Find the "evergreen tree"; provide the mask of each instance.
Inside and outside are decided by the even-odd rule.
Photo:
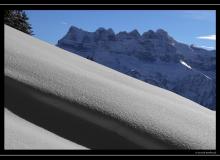
[[[5,10],[4,13],[4,23],[12,27],[28,34],[33,35],[32,27],[31,26],[29,22],[28,21],[29,19],[24,11],[20,10]]]

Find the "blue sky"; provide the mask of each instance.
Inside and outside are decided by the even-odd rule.
[[[25,10],[28,16],[34,32],[34,36],[40,39],[52,44],[56,44],[58,40],[64,36],[68,30],[71,25],[73,25],[87,31],[94,32],[98,27],[103,27],[107,29],[111,28],[117,33],[121,31],[131,31],[136,28],[139,32],[141,34],[151,29],[155,31],[160,28],[166,30],[169,34],[171,36],[178,41],[188,44],[192,44],[209,49],[215,48],[216,22],[216,12],[213,10]]]

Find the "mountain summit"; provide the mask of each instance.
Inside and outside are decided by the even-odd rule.
[[[169,90],[198,103],[210,109],[215,110],[216,104],[216,55],[215,51],[210,51],[190,45],[191,46],[178,42],[164,30],[159,28],[157,31],[150,30],[141,34],[136,30],[129,32],[125,32],[125,31],[115,34],[112,29],[99,28],[94,32],[88,32],[73,26],[71,26],[68,32],[63,38],[59,40],[57,46],[61,48],[79,55],[128,75],[156,86]]]

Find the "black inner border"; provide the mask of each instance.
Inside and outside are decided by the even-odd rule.
[[[31,4],[23,5],[19,4],[19,5],[13,4],[15,5],[1,5],[1,15],[2,21],[1,26],[2,28],[0,33],[2,34],[1,39],[2,37],[1,45],[4,53],[4,23],[3,10],[11,9],[34,10],[216,10],[216,34],[218,38],[219,31],[218,33],[220,14],[219,5],[192,5],[188,4],[182,5],[146,5],[148,4],[142,5],[85,5],[73,5],[75,4],[69,5],[52,5],[54,4],[46,5],[35,5]],[[63,155],[189,155],[210,156],[214,155],[219,154],[218,148],[218,144],[217,142],[216,150],[4,150],[4,106],[2,103],[2,119],[3,117],[2,124],[2,132],[1,147],[0,154],[5,155]],[[218,110],[216,106],[216,128],[218,125]],[[2,64],[4,64],[4,54],[0,54],[2,55]],[[216,49],[218,52],[218,44],[216,40]],[[218,86],[216,83],[216,90],[218,91]],[[218,67],[216,67],[216,71],[218,71]],[[2,78],[3,84],[5,80]],[[218,80],[218,73],[216,77]],[[0,102],[4,102],[4,98],[3,100]],[[217,59],[219,57],[216,55]],[[216,91],[217,97],[218,93]],[[219,139],[216,137],[217,141]],[[216,103],[218,104],[218,100]],[[218,133],[217,128],[216,131]],[[209,2],[212,3],[212,1]]]
[[[98,0],[88,1],[84,0],[76,1],[65,0],[59,1],[53,0],[36,0],[38,1],[31,0],[33,1],[27,0],[1,0],[0,4],[28,4],[32,3],[41,4],[49,4],[53,3],[62,4],[71,4],[69,3],[78,4],[124,4],[124,2],[131,4],[199,4],[218,4],[220,3],[219,0],[182,0],[177,0],[179,1],[173,0],[165,0],[167,1],[161,0],[147,0],[149,1],[138,0],[132,1],[108,0],[102,1],[104,0]]]

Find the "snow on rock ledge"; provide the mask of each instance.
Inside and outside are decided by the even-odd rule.
[[[54,133],[86,147],[94,149],[126,149],[126,145],[129,149],[216,149],[216,119],[215,112],[205,108],[189,100],[171,92],[151,85],[135,79],[103,66],[91,61],[58,48],[25,34],[5,25],[5,107],[12,111],[23,118]]]

